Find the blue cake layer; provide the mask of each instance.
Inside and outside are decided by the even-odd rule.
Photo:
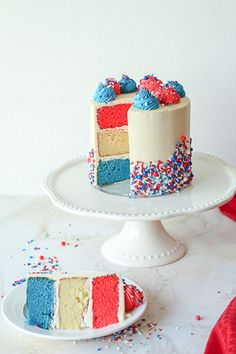
[[[113,159],[111,160],[101,160],[98,165],[97,174],[97,181],[98,185],[106,185],[122,181],[130,178],[130,163],[129,159]]]
[[[33,278],[29,278],[27,286],[27,323],[30,325],[36,325],[44,329],[48,329],[52,327],[51,326],[53,320],[55,307],[55,281],[53,280],[42,277],[37,278],[31,277]]]

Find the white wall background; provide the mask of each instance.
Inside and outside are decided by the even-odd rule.
[[[109,76],[119,77],[124,72],[137,80],[146,73],[154,73],[164,79],[176,79],[183,84],[192,102],[192,133],[194,150],[209,152],[236,166],[236,0],[230,0],[97,0],[0,0],[0,193],[9,194],[42,194],[40,186],[42,178],[50,170],[63,162],[76,156],[87,152],[89,144],[89,100],[95,89],[98,82]]]

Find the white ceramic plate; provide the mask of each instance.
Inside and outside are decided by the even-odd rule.
[[[100,329],[93,329],[87,328],[79,330],[61,330],[57,329],[51,330],[47,330],[32,326],[26,324],[25,312],[26,294],[26,284],[22,284],[14,289],[8,294],[3,303],[2,310],[3,315],[8,322],[12,326],[23,333],[35,336],[52,340],[78,341],[80,340],[91,339],[109,335],[124,329],[128,327],[141,318],[146,309],[147,303],[146,297],[144,292],[142,288],[135,283],[125,278],[125,283],[135,285],[144,295],[144,300],[143,304],[131,312],[127,318],[123,321],[119,323],[112,325],[107,326]]]

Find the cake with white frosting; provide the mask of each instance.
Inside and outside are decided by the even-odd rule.
[[[99,84],[91,104],[91,149],[89,155],[89,181],[95,186],[101,186],[130,179],[130,197],[143,196],[147,197],[167,194],[179,191],[191,183],[193,175],[191,158],[192,154],[190,131],[190,99],[186,97],[183,86],[176,81],[167,81],[164,85],[161,80],[153,75],[148,75],[141,79],[138,88],[133,80],[124,74],[119,82],[114,79],[106,79],[104,84]]]

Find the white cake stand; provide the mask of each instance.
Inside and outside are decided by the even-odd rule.
[[[119,219],[125,221],[124,226],[120,233],[112,237],[104,243],[101,249],[103,255],[111,262],[129,266],[142,267],[159,266],[168,264],[178,260],[186,253],[185,248],[181,243],[170,236],[163,227],[161,220],[167,218],[204,211],[222,205],[231,199],[236,191],[236,170],[217,158],[206,154],[198,153],[193,155],[193,169],[194,177],[192,185],[177,193],[158,197],[129,199],[128,195],[129,189],[129,180],[99,189],[94,188],[88,183],[87,170],[87,161],[85,157],[72,160],[50,173],[43,183],[43,188],[55,205],[68,212],[79,215],[94,216],[109,219]]]

